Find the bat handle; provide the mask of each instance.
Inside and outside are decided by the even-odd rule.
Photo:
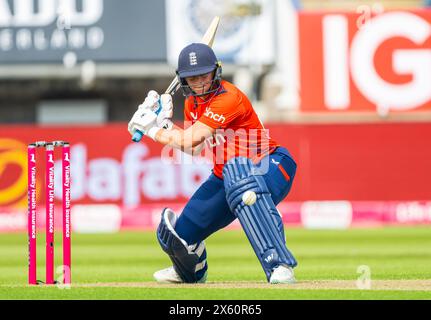
[[[142,131],[138,130],[136,130],[133,135],[132,140],[132,141],[137,142],[139,142],[142,138],[144,135],[144,133]],[[158,108],[154,112],[158,115],[162,109],[162,106],[159,98],[158,103]]]
[[[138,142],[142,139],[143,135],[143,134],[140,130],[136,130],[133,135],[132,140],[132,141],[137,142]]]

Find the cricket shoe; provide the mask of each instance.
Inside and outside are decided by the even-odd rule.
[[[273,284],[292,284],[296,282],[294,275],[294,272],[292,267],[281,265],[277,267],[273,270],[273,271],[270,278],[270,283]]]
[[[184,282],[177,273],[172,266],[167,268],[157,271],[153,274],[154,279],[158,282],[161,283],[184,283]],[[206,271],[204,275],[197,283],[205,283],[207,278],[207,273]]]

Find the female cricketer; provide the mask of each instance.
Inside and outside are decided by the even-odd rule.
[[[157,232],[157,237],[162,249],[169,255],[173,266],[153,273],[156,281],[174,283],[202,283],[206,281],[208,273],[207,254],[204,240],[213,233],[225,227],[238,218],[261,264],[268,283],[295,283],[293,268],[297,265],[296,259],[287,248],[281,216],[276,207],[289,193],[295,176],[296,164],[289,152],[270,137],[268,132],[262,125],[249,100],[237,87],[221,78],[221,65],[212,49],[204,44],[194,43],[182,49],[178,61],[177,76],[186,99],[184,108],[185,126],[181,128],[172,124],[172,97],[168,94],[159,95],[152,90],[133,116],[127,128],[132,136],[138,130],[159,143],[173,147],[194,155],[198,155],[204,145],[211,148],[214,166],[211,175],[194,193],[179,216],[168,208],[163,210]],[[152,109],[160,102],[163,110],[157,115]]]

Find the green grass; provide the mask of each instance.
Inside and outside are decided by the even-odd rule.
[[[295,285],[267,286],[259,263],[242,231],[220,231],[207,240],[209,271],[208,284],[172,287],[152,285],[135,286],[139,283],[153,282],[152,272],[170,265],[170,261],[159,247],[154,232],[123,232],[116,234],[73,234],[72,255],[72,289],[45,286],[27,287],[27,238],[25,233],[0,234],[0,299],[217,299],[431,299],[431,290],[397,290],[319,289],[318,282],[316,288],[295,289]],[[365,265],[371,269],[371,280],[392,280],[396,283],[401,280],[431,280],[431,227],[388,228],[371,229],[353,229],[342,231],[323,231],[296,229],[286,229],[288,247],[293,251],[299,263],[295,270],[298,283],[314,280],[346,280],[355,281],[360,275],[357,271],[358,266]],[[38,278],[44,280],[44,240],[41,232],[38,242]],[[229,288],[211,286],[221,282],[232,282],[251,283],[251,288],[237,287],[232,283]],[[61,265],[61,237],[59,233],[56,237],[56,264]],[[91,283],[122,283],[122,287],[93,286],[89,287],[78,286]],[[128,281],[134,285],[125,286]]]

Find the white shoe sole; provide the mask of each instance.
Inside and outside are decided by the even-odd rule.
[[[158,277],[156,276],[157,272],[153,274],[153,278],[159,283],[172,284],[179,284],[184,283],[184,281],[176,279],[167,279],[162,277]],[[205,283],[207,278],[207,270],[204,275],[197,283]]]
[[[270,280],[270,284],[295,284],[296,282],[296,280],[294,279],[285,280],[273,279],[275,280]]]

